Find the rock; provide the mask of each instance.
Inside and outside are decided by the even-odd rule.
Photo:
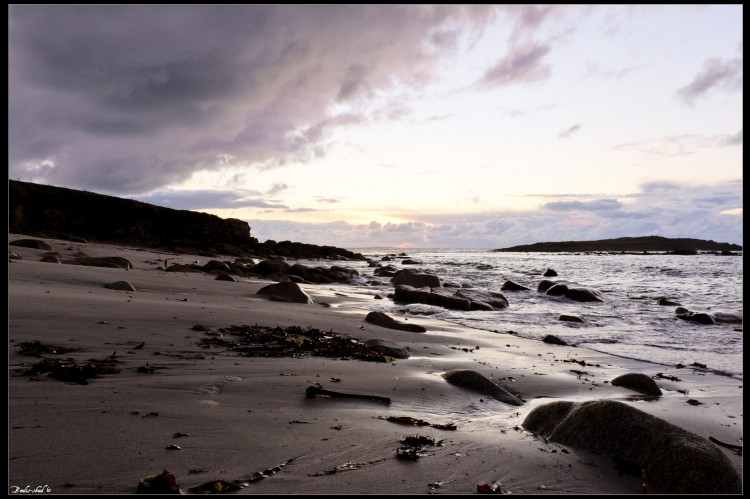
[[[537,291],[540,292],[545,292],[550,288],[556,284],[554,281],[546,280],[542,280],[538,285]]]
[[[675,317],[684,320],[701,324],[708,325],[713,325],[717,323],[712,316],[706,313],[698,312],[694,312],[687,309],[683,307],[677,307],[674,312]]]
[[[677,306],[682,305],[679,303],[671,301],[665,297],[661,297],[657,299],[657,303],[658,305],[669,306]]]
[[[577,288],[569,287],[565,294],[565,297],[572,300],[582,302],[590,302],[595,301],[602,302],[606,301],[605,296],[600,292],[592,289],[586,288]]]
[[[376,338],[365,340],[364,344],[387,356],[400,359],[408,359],[410,355],[409,351],[401,345],[395,342],[386,339]]]
[[[561,339],[554,335],[546,335],[542,340],[544,343],[560,345],[569,345],[565,341]]]
[[[450,309],[467,311],[471,310],[471,303],[469,300],[451,295],[447,292],[438,290],[433,290],[427,287],[420,288],[416,288],[406,285],[396,285],[394,295],[394,301],[404,303],[419,303],[432,305]]]
[[[713,318],[716,323],[739,324],[743,324],[743,319],[742,315],[732,313],[722,312],[715,312],[711,314]]]
[[[524,402],[505,388],[495,383],[478,372],[471,370],[451,370],[442,375],[447,382],[453,385],[469,389],[494,398],[505,403],[516,406],[522,406]]]
[[[742,480],[732,464],[722,451],[708,440],[624,403],[612,400],[595,400],[586,402],[558,401],[536,407],[528,415],[522,424],[525,429],[541,435],[551,441],[608,455],[638,470],[643,469],[649,481],[673,494],[742,494]]]
[[[261,276],[266,277],[272,274],[286,274],[291,266],[285,260],[263,260],[251,268],[251,271]]]
[[[507,308],[509,305],[508,301],[504,295],[500,293],[477,289],[461,289],[456,292],[454,296],[467,299],[471,301],[471,309],[474,310],[480,309],[477,303],[483,303],[490,306],[489,310],[498,310]]]
[[[564,314],[560,314],[558,318],[558,320],[563,321],[580,323],[584,323],[585,321],[582,317],[575,315]]]
[[[439,288],[442,284],[439,277],[431,274],[414,272],[413,270],[405,269],[395,273],[391,280],[394,285],[406,285],[418,288],[426,287],[433,288]]]
[[[661,396],[662,392],[653,379],[647,375],[640,373],[629,373],[617,377],[610,382],[612,386],[615,386],[627,388],[637,391],[646,395],[657,396]]]
[[[87,266],[92,266],[114,268],[121,268],[127,270],[134,269],[133,264],[128,260],[122,257],[113,256],[109,257],[77,257],[70,260],[66,260],[62,263]]]
[[[395,266],[390,264],[376,269],[373,273],[375,276],[384,277],[393,277],[398,270]]]
[[[706,325],[721,324],[743,324],[743,315],[719,311],[711,313],[695,312],[691,311],[684,307],[677,307],[674,312],[675,317],[688,321]]]
[[[23,258],[23,257],[16,253],[12,251],[9,251],[9,259],[12,260],[22,260]]]
[[[137,291],[135,287],[130,283],[126,281],[118,281],[113,283],[104,285],[104,287],[110,289],[127,291],[131,291],[133,292]]]
[[[392,329],[414,332],[427,332],[425,327],[414,324],[406,324],[396,320],[382,312],[374,311],[368,314],[365,319],[366,322],[385,328]]]
[[[58,263],[58,264],[62,263],[59,257],[55,256],[45,256],[40,259],[40,262],[53,263]]]
[[[516,283],[512,281],[508,280],[502,285],[501,290],[506,291],[515,291],[530,290],[530,288],[524,286]]]
[[[216,260],[211,260],[204,265],[203,266],[203,271],[207,273],[211,273],[212,271],[219,270],[226,272],[230,271],[230,267],[227,263]]]
[[[53,248],[47,243],[41,240],[35,239],[18,239],[10,242],[9,241],[9,245],[16,246],[38,249],[49,251]]]
[[[549,268],[544,272],[543,276],[546,277],[553,277],[558,276],[558,273],[554,270]]]
[[[547,289],[545,293],[550,296],[565,296],[569,289],[567,285],[563,284],[554,284]]]
[[[225,281],[234,282],[239,282],[236,278],[231,275],[230,275],[225,272],[220,272],[217,276],[215,280]]]
[[[260,289],[257,294],[262,295],[268,295],[269,300],[286,302],[311,304],[314,303],[314,299],[302,290],[298,284],[289,281],[268,285]]]

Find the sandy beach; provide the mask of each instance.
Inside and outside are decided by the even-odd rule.
[[[43,492],[58,494],[134,494],[143,478],[170,471],[184,493],[208,483],[239,484],[239,494],[469,494],[487,490],[517,494],[643,494],[642,478],[618,471],[611,456],[549,441],[521,426],[532,409],[554,401],[616,400],[707,439],[741,446],[743,437],[743,381],[692,367],[678,368],[632,361],[591,351],[466,328],[422,317],[394,318],[426,327],[425,333],[387,329],[365,321],[366,312],[344,304],[373,300],[368,296],[341,296],[325,285],[301,285],[316,303],[304,304],[270,301],[256,292],[272,282],[258,279],[218,280],[213,273],[164,272],[164,260],[183,264],[234,259],[172,254],[141,248],[44,239],[63,260],[81,252],[90,257],[122,257],[134,264],[132,269],[40,262],[48,250],[9,246],[19,258],[9,259],[9,492]],[[363,341],[376,337],[400,344],[410,352],[410,358],[375,362],[336,355],[265,357],[230,349],[230,326],[314,329]],[[473,370],[510,387],[524,402],[518,407],[447,382],[441,375],[455,369]],[[85,365],[95,359],[113,369],[83,382],[56,379],[38,367],[44,358]],[[661,397],[647,397],[609,381],[628,372],[657,376]],[[337,392],[390,398],[390,403],[367,398],[305,396],[310,385]],[[742,477],[742,455],[732,448],[716,445]],[[405,460],[403,439],[418,436],[429,437]],[[136,292],[105,287],[120,281],[131,283]],[[648,480],[647,493],[670,492]],[[37,356],[28,354],[31,342],[40,342]],[[29,236],[10,234],[9,241]]]

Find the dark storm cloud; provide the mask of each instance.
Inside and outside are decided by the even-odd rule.
[[[267,167],[324,155],[331,130],[364,122],[362,115],[336,116],[330,111],[335,102],[369,98],[397,83],[415,86],[425,85],[435,76],[442,57],[456,50],[461,36],[480,33],[495,14],[497,7],[472,5],[153,5],[14,5],[9,8],[9,169],[10,177],[124,195],[150,192],[186,179],[195,171],[241,164]]]

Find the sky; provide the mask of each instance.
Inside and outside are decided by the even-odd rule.
[[[352,248],[505,248],[534,242],[588,240],[654,235],[705,239],[743,244],[742,156],[743,5],[279,5],[9,5],[9,178],[129,198],[174,209],[198,211],[248,221],[253,237]]]

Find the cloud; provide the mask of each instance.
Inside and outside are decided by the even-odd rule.
[[[495,15],[498,7],[470,5],[249,5],[13,5],[9,10],[9,172],[12,177],[121,195],[141,195],[185,180],[197,171],[243,165],[269,167],[324,156],[331,145],[327,140],[333,130],[366,122],[366,118],[356,113],[336,114],[334,105],[373,98],[398,86],[425,86],[440,73],[442,59],[458,50],[461,36],[470,37],[482,32]],[[391,114],[406,112],[404,107],[390,110]],[[42,168],[51,161],[56,168]]]
[[[518,83],[527,83],[539,81],[548,78],[551,73],[550,65],[544,62],[544,58],[549,54],[550,48],[549,44],[529,42],[518,46],[511,47],[511,51],[496,63],[493,67],[489,68],[478,82],[479,86],[488,88]]]
[[[710,135],[690,134],[667,136],[640,140],[617,144],[610,148],[614,150],[635,150],[652,157],[678,157],[692,155],[703,149],[729,146],[742,144],[742,129],[736,135]]]
[[[677,90],[676,95],[688,105],[693,105],[696,100],[706,95],[712,90],[717,89],[729,92],[741,91],[743,79],[743,64],[741,58],[727,59],[713,58],[705,61],[703,65],[703,69],[698,73],[688,85]]]
[[[577,123],[576,124],[571,126],[563,131],[559,134],[558,135],[559,138],[567,138],[581,129],[581,125]]]
[[[588,201],[564,201],[547,203],[541,206],[544,209],[555,211],[574,211],[572,210],[599,212],[600,211],[608,211],[620,209],[623,205],[619,201],[612,199],[600,199],[602,200]]]
[[[726,138],[725,145],[730,146],[734,146],[743,145],[743,130],[740,130],[740,131],[733,135]]]

